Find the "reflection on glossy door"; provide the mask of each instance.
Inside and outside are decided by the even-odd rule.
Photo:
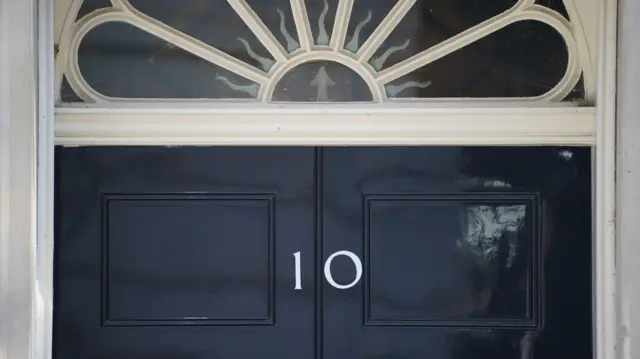
[[[358,147],[330,148],[209,148],[98,147],[92,148],[57,148],[57,184],[54,349],[56,359],[177,358],[436,358],[441,359],[590,357],[592,352],[591,295],[591,219],[590,150],[585,148]]]
[[[323,256],[340,249],[352,251],[364,259],[364,276],[359,285],[345,292],[324,283],[321,305],[323,358],[554,358],[591,357],[590,256],[590,189],[589,150],[583,149],[528,148],[330,148],[324,150],[322,200]],[[338,282],[349,282],[355,273],[350,262],[335,263],[333,270]]]

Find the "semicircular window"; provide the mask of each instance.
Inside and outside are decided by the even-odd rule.
[[[554,102],[585,97],[578,44],[562,0],[539,0],[531,4],[523,0],[404,0],[186,0],[180,2],[165,0],[85,0],[66,26],[56,60],[61,101],[97,103],[150,100],[282,102],[349,102],[424,101],[447,98],[477,100],[513,99]]]

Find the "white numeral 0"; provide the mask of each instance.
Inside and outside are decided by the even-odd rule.
[[[339,251],[334,253],[329,257],[325,263],[324,270],[325,277],[328,282],[334,287],[338,289],[348,289],[356,285],[359,281],[362,275],[362,264],[360,260],[357,255],[349,251]],[[343,255],[349,257],[353,262],[355,266],[356,270],[356,275],[354,280],[350,283],[345,285],[341,285],[335,282],[332,276],[331,271],[331,263],[336,257]]]
[[[349,251],[344,250],[333,253],[326,261],[324,267],[324,272],[325,278],[329,284],[338,289],[348,289],[356,285],[361,278],[363,269],[362,268],[362,264],[357,255]],[[333,278],[331,271],[331,265],[333,260],[339,256],[346,256],[350,258],[355,265],[356,275],[354,279],[351,283],[344,285],[337,283]],[[293,254],[295,262],[295,290],[301,290],[301,266],[300,251]]]

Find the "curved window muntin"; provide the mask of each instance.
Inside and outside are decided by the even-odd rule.
[[[414,4],[416,0],[399,0],[373,32],[355,51],[349,51],[347,42],[350,13],[354,0],[340,0],[335,13],[335,25],[331,28],[327,45],[319,45],[311,30],[315,20],[308,18],[304,0],[291,0],[291,9],[296,24],[289,23],[289,31],[298,35],[299,49],[289,52],[244,0],[228,0],[228,2],[269,52],[275,61],[268,71],[258,69],[219,50],[174,29],[142,13],[125,0],[112,0],[112,7],[91,12],[75,22],[69,15],[61,39],[56,64],[56,80],[58,99],[63,78],[67,79],[74,91],[85,103],[108,104],[157,101],[190,103],[197,102],[253,102],[272,103],[274,90],[283,76],[298,66],[316,61],[333,61],[348,67],[360,76],[369,86],[375,103],[394,102],[448,102],[452,101],[507,102],[560,102],[571,92],[583,75],[587,94],[593,93],[593,74],[590,54],[585,54],[586,35],[576,30],[582,30],[581,24],[568,21],[562,14],[528,0],[521,0],[508,10],[464,31],[393,66],[377,71],[371,64],[372,58],[385,40]],[[541,21],[554,28],[563,38],[567,46],[568,64],[564,75],[557,85],[542,95],[531,97],[450,98],[390,98],[387,86],[399,77],[446,56],[513,23],[526,20]],[[91,87],[83,77],[78,65],[78,50],[84,36],[97,26],[114,21],[127,23],[258,84],[257,99],[173,99],[120,98],[104,96]],[[75,0],[69,13],[78,12],[82,1]],[[574,4],[569,0],[565,4],[570,15],[575,12]]]

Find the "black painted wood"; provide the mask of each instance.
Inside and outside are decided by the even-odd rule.
[[[55,359],[186,358],[437,358],[442,359],[590,357],[592,352],[591,326],[591,218],[590,149],[538,147],[524,148],[403,147],[367,148],[201,148],[98,147],[57,149],[54,333]],[[301,252],[300,291],[294,288],[296,280],[294,255]],[[348,289],[335,288],[351,284],[356,275],[354,260],[362,264],[362,277]],[[328,274],[325,262],[333,255]]]
[[[313,261],[302,262],[304,291],[293,291],[292,252],[313,253],[314,249],[314,149],[248,148],[77,148],[57,150],[57,220],[55,294],[55,358],[123,358],[294,358],[312,357],[314,348]]]
[[[323,257],[327,258],[336,251],[347,250],[362,258],[364,266],[362,281],[348,290],[336,289],[325,281],[322,288],[323,348],[325,358],[465,358],[591,358],[591,266],[590,158],[588,149],[526,148],[391,148],[330,148],[324,150],[323,235]],[[349,284],[357,274],[351,261],[344,256],[332,263],[332,273],[338,283]]]

